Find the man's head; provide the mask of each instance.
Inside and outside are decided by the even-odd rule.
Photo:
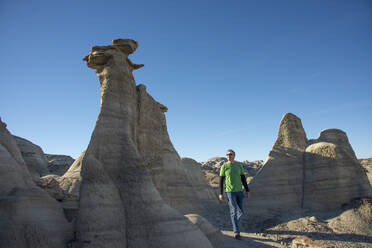
[[[226,153],[226,156],[229,162],[234,162],[235,157],[235,153],[232,149],[228,149]]]

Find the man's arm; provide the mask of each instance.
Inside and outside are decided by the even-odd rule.
[[[222,201],[223,201],[223,197],[224,199],[223,194],[223,185],[225,178],[225,176],[220,176],[220,181],[219,185],[220,187],[220,191],[219,200]]]
[[[243,185],[243,186],[245,189],[246,193],[246,197],[249,198],[250,196],[250,192],[249,188],[247,184],[245,175],[243,175],[245,174],[241,175],[241,181]]]

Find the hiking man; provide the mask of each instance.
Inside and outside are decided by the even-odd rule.
[[[228,161],[221,166],[220,171],[220,191],[219,200],[222,201],[224,200],[223,189],[223,185],[225,181],[225,190],[228,200],[228,202],[234,234],[235,239],[241,240],[239,228],[239,220],[243,213],[243,204],[244,194],[242,188],[243,185],[245,190],[245,195],[248,199],[250,196],[249,190],[244,173],[244,170],[242,165],[234,160],[235,158],[235,153],[232,149],[228,149],[226,154]]]

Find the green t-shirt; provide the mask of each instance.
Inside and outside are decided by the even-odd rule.
[[[229,163],[224,163],[220,169],[220,176],[225,176],[225,192],[237,192],[242,191],[242,188],[241,175],[244,175],[244,171],[243,167],[240,163],[236,162],[235,162],[231,164]]]

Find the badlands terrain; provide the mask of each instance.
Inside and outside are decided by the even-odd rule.
[[[42,148],[23,138],[15,136],[8,131],[4,116],[0,124],[0,247],[110,247],[127,247],[131,248],[152,247],[265,247],[372,247],[372,159],[357,159],[344,131],[337,129],[326,129],[321,131],[316,139],[308,139],[299,118],[291,113],[284,114],[279,126],[277,138],[266,160],[242,161],[252,195],[250,199],[245,199],[245,214],[241,222],[243,241],[234,240],[226,201],[221,203],[217,200],[219,167],[227,160],[222,157],[215,157],[200,163],[190,158],[181,158],[171,143],[167,129],[165,115],[167,107],[156,101],[146,92],[146,86],[135,82],[132,71],[144,66],[133,63],[128,57],[139,46],[135,40],[117,39],[109,46],[95,46],[84,59],[89,67],[95,70],[101,87],[101,102],[100,111],[88,146],[76,160],[66,155],[44,154]]]

